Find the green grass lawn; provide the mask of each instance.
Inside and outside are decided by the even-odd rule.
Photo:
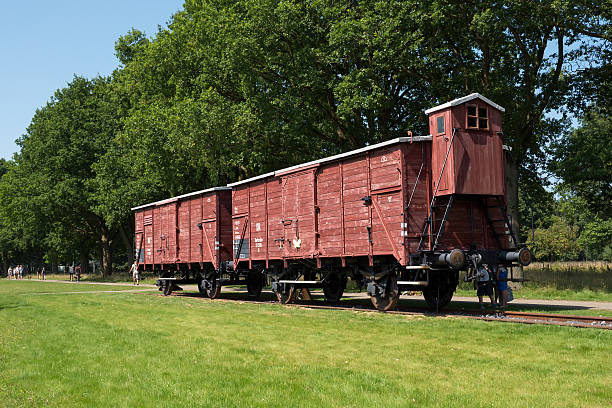
[[[609,406],[612,401],[611,362],[612,332],[602,330],[495,323],[463,319],[412,317],[365,312],[296,309],[275,305],[215,301],[183,296],[162,297],[154,293],[99,293],[34,295],[62,284],[0,281],[0,406],[190,407],[195,406],[281,407],[304,406],[318,407],[471,406],[559,406]]]
[[[0,295],[18,295],[37,294],[59,292],[57,293],[75,292],[98,291],[136,290],[156,290],[155,288],[151,288],[128,285],[100,285],[81,283],[65,283],[47,282],[31,280],[26,280],[20,281],[16,280],[0,279]]]
[[[132,276],[126,272],[118,272],[108,276],[103,276],[96,274],[83,274],[81,277],[81,282],[95,282],[118,283],[133,283]],[[141,283],[154,284],[157,280],[157,276],[149,272],[145,274],[141,274]],[[69,281],[69,274],[47,274],[46,279]],[[32,275],[32,280],[36,280],[36,275]]]

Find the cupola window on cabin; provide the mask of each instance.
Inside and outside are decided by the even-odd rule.
[[[477,129],[488,130],[488,112],[486,107],[478,107],[474,105],[467,105],[467,129]]]
[[[437,134],[444,134],[445,132],[444,120],[444,116],[440,116],[436,118],[437,124]]]

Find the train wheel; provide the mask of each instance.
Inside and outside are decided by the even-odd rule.
[[[289,304],[294,302],[296,298],[297,293],[294,285],[290,285],[289,289],[284,292],[280,290],[276,292],[276,295],[279,302],[283,304]]]
[[[449,304],[453,296],[455,290],[455,286],[444,285],[440,285],[440,286],[428,288],[423,291],[423,295],[428,305],[432,310],[437,311],[442,309]]]
[[[337,303],[341,298],[345,289],[346,285],[346,281],[340,274],[336,273],[331,273],[326,276],[324,281],[323,288],[324,295],[326,302],[331,303]]]
[[[371,296],[371,301],[375,308],[380,311],[389,311],[394,309],[397,305],[399,298],[399,290],[397,284],[397,279],[395,275],[391,275],[387,278],[389,279],[387,284],[388,286],[387,293],[383,296]]]
[[[255,298],[259,297],[262,291],[263,287],[263,276],[261,273],[254,271],[249,271],[247,277],[247,289],[249,297]]]
[[[217,279],[212,279],[212,280],[208,282],[206,286],[207,288],[207,293],[209,298],[214,299],[218,298],[221,292],[221,285]]]
[[[198,283],[198,289],[200,294],[204,297],[208,297],[208,293],[206,289],[206,281],[203,279],[201,279]]]
[[[441,310],[450,303],[458,283],[458,271],[452,272],[431,277],[430,286],[423,290],[423,295],[430,309],[437,311]]]
[[[174,286],[173,284],[168,281],[164,281],[163,288],[162,292],[164,296],[168,296],[172,293]]]

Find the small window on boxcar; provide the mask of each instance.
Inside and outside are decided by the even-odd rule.
[[[488,129],[488,111],[486,107],[467,106],[467,129],[481,129],[485,130]]]
[[[445,133],[445,129],[444,116],[440,116],[438,117],[437,118],[437,134],[441,134]]]
[[[478,125],[479,129],[488,129],[488,119],[487,108],[479,107],[478,110]]]

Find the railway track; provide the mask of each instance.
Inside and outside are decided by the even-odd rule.
[[[524,312],[495,310],[487,311],[446,309],[442,312],[434,312],[425,308],[399,306],[396,310],[385,312],[378,312],[370,306],[363,304],[339,305],[316,304],[297,301],[299,302],[283,305],[287,307],[328,310],[343,310],[365,312],[370,312],[405,315],[438,316],[468,318],[490,321],[513,323],[564,326],[583,328],[594,328],[608,330],[612,330],[612,317],[570,315],[546,313]],[[241,297],[232,299],[228,298],[220,298],[213,301],[260,304],[280,304],[275,300],[253,300]],[[195,297],[200,298],[200,294],[192,293],[176,293],[171,296]]]

